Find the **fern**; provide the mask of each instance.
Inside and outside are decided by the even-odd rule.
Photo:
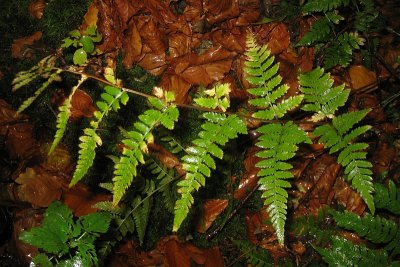
[[[325,12],[330,11],[338,8],[343,6],[343,7],[348,5],[350,1],[351,0],[310,0],[302,7],[302,11],[305,13],[318,12],[322,12],[327,13]]]
[[[377,20],[379,16],[379,12],[375,6],[373,1],[371,0],[360,0],[360,4],[364,7],[356,13],[355,25],[355,29],[361,32],[363,32],[367,33],[371,31],[371,29],[377,29]]]
[[[139,121],[134,124],[134,130],[128,132],[129,138],[124,139],[122,142],[124,146],[120,160],[115,166],[114,176],[113,202],[115,206],[120,200],[132,182],[137,173],[136,169],[139,163],[143,164],[145,163],[143,153],[147,153],[147,144],[152,143],[154,138],[152,133],[153,129],[160,124],[169,129],[173,129],[175,120],[177,121],[179,114],[179,112],[175,104],[168,104],[173,98],[166,102],[163,101],[157,98],[149,98],[149,101],[153,107],[153,109],[149,109],[139,116]]]
[[[68,121],[70,116],[70,112],[72,97],[75,92],[86,79],[86,76],[82,76],[77,85],[74,86],[69,97],[64,102],[59,108],[59,112],[57,116],[56,126],[57,128],[52,144],[48,153],[50,155],[54,150],[57,146],[61,140],[65,132]]]
[[[344,90],[344,84],[336,87],[332,87],[333,83],[333,79],[331,79],[329,73],[324,74],[324,69],[318,67],[310,72],[303,74],[299,74],[300,91],[304,93],[304,99],[306,104],[301,108],[306,111],[316,112],[311,119],[313,121],[318,121],[323,119],[326,117],[332,118],[337,109],[345,104],[348,98],[350,91],[349,89]]]
[[[267,124],[257,129],[257,132],[261,134],[256,145],[263,149],[255,155],[263,159],[255,165],[261,169],[256,176],[260,177],[258,182],[261,186],[261,190],[265,190],[261,197],[265,198],[264,204],[268,206],[267,210],[270,215],[272,223],[276,231],[279,243],[284,244],[284,232],[287,210],[287,201],[288,195],[285,189],[292,186],[286,179],[293,178],[293,174],[289,171],[293,166],[286,162],[294,156],[298,148],[297,145],[303,142],[311,143],[311,141],[305,132],[291,122],[289,122],[283,125],[279,124]]]
[[[185,150],[189,153],[182,158],[183,162],[183,168],[186,172],[185,180],[178,182],[180,198],[175,202],[175,213],[173,227],[173,231],[177,231],[188,213],[190,208],[194,201],[192,194],[193,191],[197,191],[200,187],[205,185],[205,178],[211,176],[211,169],[215,169],[216,165],[212,156],[223,159],[223,151],[219,146],[225,145],[231,139],[236,138],[238,134],[247,134],[247,128],[242,119],[235,115],[228,115],[211,112],[203,113],[203,117],[207,122],[202,125],[203,130],[199,134],[199,138],[194,140],[192,146]]]
[[[291,122],[289,122],[283,125],[275,123],[262,126],[255,131],[261,134],[256,145],[262,149],[256,155],[264,160],[255,165],[261,169],[256,176],[260,177],[259,183],[264,191],[262,196],[265,200],[264,203],[269,206],[268,210],[280,244],[284,244],[284,227],[286,218],[287,200],[288,195],[285,189],[290,187],[290,183],[286,179],[294,177],[289,171],[293,166],[285,162],[294,156],[298,148],[297,145],[302,142],[311,142],[304,131],[301,130]],[[248,59],[245,70],[248,75],[247,80],[258,87],[247,90],[256,97],[248,102],[262,110],[254,112],[253,117],[269,120],[275,118],[281,118],[290,110],[298,106],[303,99],[303,95],[294,96],[287,99],[281,100],[289,87],[285,84],[281,85],[282,78],[278,73],[279,64],[274,64],[275,58],[270,54],[270,50],[265,46],[258,46],[255,42],[254,37],[250,36],[247,39],[247,53]]]
[[[151,158],[146,161],[146,169],[149,170],[151,174],[156,175],[156,179],[158,180],[159,189],[161,192],[164,199],[163,203],[166,209],[172,213],[173,213],[176,199],[175,191],[176,191],[174,187],[172,182],[177,179],[174,169],[169,169],[161,164],[156,160]]]
[[[330,35],[334,29],[334,24],[339,24],[339,22],[345,18],[337,14],[337,12],[327,12],[324,17],[321,18],[314,23],[309,30],[295,46],[309,46],[316,43],[326,42],[330,39]]]
[[[400,188],[396,188],[396,187],[395,183],[391,180],[389,180],[388,187],[388,188],[385,186],[381,184],[377,183],[374,184],[375,190],[374,200],[377,208],[385,209],[391,212],[396,215],[400,215]]]
[[[277,101],[282,98],[288,90],[288,86],[285,84],[281,84],[282,77],[278,74],[279,66],[278,62],[274,64],[275,57],[270,52],[266,45],[260,47],[256,44],[253,36],[249,35],[246,42],[247,48],[246,55],[248,59],[245,63],[245,71],[248,75],[247,80],[256,87],[248,90],[249,93],[256,97],[256,98],[249,100],[250,104],[262,110],[256,111],[253,115],[253,117],[268,120],[281,118],[290,110],[298,106],[303,99],[303,95],[294,96],[283,100]]]
[[[350,33],[346,32],[339,35],[337,39],[333,42],[331,44],[326,50],[324,60],[324,65],[326,69],[328,69],[337,65],[340,65],[346,68],[350,63],[352,59],[353,50],[358,49],[364,44],[364,39],[360,37],[357,32]]]
[[[328,124],[317,127],[313,133],[316,136],[320,136],[319,143],[324,143],[325,147],[330,149],[329,152],[331,154],[340,151],[338,157],[338,161],[344,168],[345,179],[351,182],[353,187],[361,196],[373,214],[375,212],[375,208],[372,193],[375,191],[372,183],[372,172],[371,170],[372,164],[366,160],[367,153],[363,151],[369,146],[365,143],[353,143],[353,140],[370,129],[370,126],[362,126],[352,129],[354,125],[363,119],[370,110],[370,109],[347,113],[336,117],[332,120],[332,124]]]
[[[325,262],[330,266],[394,266],[389,263],[387,252],[383,250],[375,250],[369,249],[363,245],[355,245],[349,241],[341,237],[336,236],[332,238],[331,248],[330,250],[318,247],[314,247],[322,257]]]
[[[112,110],[117,111],[120,107],[120,103],[125,105],[129,99],[127,93],[122,91],[116,87],[108,86],[104,86],[105,92],[101,94],[102,101],[95,102],[100,111],[95,111],[94,114],[95,119],[90,122],[90,128],[84,129],[84,135],[79,138],[80,142],[79,147],[79,155],[77,163],[77,166],[70,184],[70,187],[74,185],[84,177],[91,166],[95,157],[95,150],[97,146],[101,146],[102,142],[101,137],[96,133],[97,127],[98,129],[100,123],[107,114]]]
[[[259,267],[270,267],[274,266],[273,261],[268,251],[267,250],[257,246],[253,244],[247,240],[233,240],[233,242],[240,250],[246,258],[248,266]]]
[[[362,218],[355,214],[350,212],[343,213],[335,211],[330,211],[338,226],[345,228],[347,230],[354,231],[359,235],[374,243],[380,243],[387,244],[385,249],[392,250],[395,255],[400,254],[400,228],[394,221],[383,218],[378,216],[374,216],[367,214]]]

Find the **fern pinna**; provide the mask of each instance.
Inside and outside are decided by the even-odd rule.
[[[389,180],[387,188],[385,185],[379,183],[375,183],[374,185],[375,191],[374,199],[376,207],[377,208],[385,209],[391,212],[396,215],[400,215],[400,187],[396,187],[395,183],[391,180]]]
[[[290,171],[292,165],[286,162],[294,156],[298,148],[298,144],[304,142],[311,143],[311,141],[305,132],[300,129],[291,122],[285,124],[275,123],[263,125],[256,130],[260,135],[256,144],[261,150],[256,155],[263,159],[255,165],[261,169],[257,174],[260,178],[258,182],[264,192],[262,196],[265,200],[272,223],[276,231],[280,245],[284,243],[284,232],[287,210],[287,201],[288,195],[285,189],[291,187],[287,179],[294,177]],[[281,84],[282,78],[278,73],[279,64],[274,63],[275,58],[270,54],[270,50],[265,46],[259,46],[256,44],[253,36],[249,35],[247,42],[247,50],[246,54],[248,58],[245,64],[245,70],[248,75],[247,80],[256,87],[247,91],[255,97],[248,102],[259,109],[253,115],[253,117],[268,120],[280,118],[284,116],[287,112],[299,105],[303,98],[303,94],[283,99],[282,98],[288,90],[287,84]]]
[[[185,178],[177,183],[180,197],[175,204],[175,211],[174,216],[173,231],[177,231],[180,227],[183,221],[187,216],[194,201],[192,194],[195,191],[199,190],[200,187],[205,185],[205,178],[211,176],[211,169],[215,169],[216,165],[213,156],[222,159],[223,157],[223,150],[219,147],[225,145],[230,139],[234,139],[240,134],[247,134],[247,128],[243,120],[236,115],[227,115],[222,113],[210,112],[206,112],[201,116],[207,121],[201,126],[203,130],[198,134],[199,138],[192,141],[193,145],[185,150],[189,154],[182,158],[183,164],[183,168],[186,172]],[[218,101],[214,107],[223,108],[227,108],[225,101]],[[229,93],[229,86],[225,84],[223,85],[217,85],[217,87],[223,86],[221,90]],[[221,94],[219,98],[224,98],[226,94]],[[197,101],[200,106],[203,101]],[[216,91],[216,88],[212,89]]]
[[[318,127],[314,130],[313,134],[320,137],[319,143],[323,143],[325,147],[329,149],[329,154],[339,152],[338,161],[344,168],[345,179],[351,182],[352,187],[358,192],[365,202],[372,213],[376,212],[372,194],[374,191],[372,180],[372,172],[371,170],[372,164],[366,160],[367,151],[364,150],[368,148],[368,143],[354,143],[354,139],[369,130],[371,127],[367,125],[361,126],[354,128],[353,127],[365,117],[370,110],[368,109],[343,114],[332,119],[332,124],[326,124]]]
[[[114,182],[113,197],[113,201],[114,205],[117,205],[137,174],[136,168],[139,163],[144,164],[145,162],[143,153],[147,153],[148,149],[147,144],[153,142],[154,138],[152,132],[154,128],[161,124],[166,128],[170,130],[174,128],[174,123],[178,120],[179,112],[175,104],[170,103],[175,99],[171,92],[165,92],[165,101],[155,97],[150,97],[148,100],[153,108],[146,110],[143,114],[139,116],[139,121],[134,123],[134,130],[132,130],[127,133],[128,137],[121,142],[125,145],[118,163],[115,166],[113,182]]]
[[[304,93],[304,99],[306,103],[302,106],[302,110],[313,112],[312,121],[319,121],[327,117],[332,118],[337,109],[345,104],[349,96],[350,90],[345,88],[344,84],[336,87],[332,87],[333,83],[333,79],[331,79],[329,73],[324,73],[324,68],[317,68],[304,74],[299,74],[300,91]]]
[[[389,251],[392,251],[392,255],[400,254],[400,228],[394,221],[377,216],[373,216],[367,213],[364,217],[361,217],[356,214],[349,212],[344,212],[330,211],[331,214],[336,222],[338,226],[345,228],[346,230],[355,231],[359,235],[374,243],[381,244],[379,243],[386,244],[385,249]]]
[[[89,169],[92,165],[95,157],[95,151],[96,147],[101,145],[102,141],[100,137],[96,132],[101,122],[108,113],[112,110],[117,111],[120,107],[120,103],[125,105],[129,98],[127,93],[116,87],[108,85],[104,87],[105,92],[102,93],[101,96],[102,101],[97,101],[96,104],[99,110],[94,112],[94,119],[90,123],[90,127],[84,129],[84,135],[79,138],[81,142],[79,145],[80,149],[76,169],[73,175],[70,185],[73,186],[84,177]]]

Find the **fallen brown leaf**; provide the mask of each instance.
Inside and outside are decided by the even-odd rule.
[[[212,200],[208,200],[203,203],[203,213],[201,218],[197,226],[197,231],[200,233],[204,233],[207,231],[214,221],[218,216],[220,214],[224,211],[228,204],[229,203],[227,199],[210,199]]]
[[[357,90],[363,88],[376,84],[377,80],[377,78],[375,72],[369,70],[365,67],[361,65],[356,65],[358,66],[351,66],[349,70],[349,72],[351,87],[353,90]]]
[[[93,116],[94,111],[96,111],[96,108],[91,97],[84,91],[79,89],[77,89],[72,96],[70,114],[70,120],[75,120],[79,119],[83,117],[89,118]]]
[[[11,54],[13,58],[19,58],[21,59],[27,57],[26,52],[25,54],[27,46],[29,46],[33,44],[37,41],[41,39],[42,35],[42,32],[38,31],[33,34],[29,36],[20,38],[13,41],[11,48]]]
[[[29,4],[28,9],[29,13],[35,18],[40,20],[43,16],[45,7],[46,7],[46,4],[44,0],[34,0]]]

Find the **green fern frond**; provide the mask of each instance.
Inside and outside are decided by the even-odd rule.
[[[331,79],[329,73],[324,73],[324,69],[319,67],[305,74],[299,74],[300,91],[304,94],[304,99],[306,103],[302,108],[303,110],[308,111],[315,112],[311,120],[314,121],[318,121],[327,117],[332,118],[337,109],[345,104],[351,91],[345,88],[344,84],[336,87],[332,87],[333,83],[333,79]]]
[[[213,156],[222,159],[223,157],[223,150],[219,147],[224,145],[231,139],[236,138],[238,134],[243,134],[247,133],[247,128],[242,119],[235,115],[226,116],[228,115],[209,112],[202,115],[207,122],[202,125],[203,130],[199,134],[199,138],[194,140],[192,146],[185,150],[189,153],[182,158],[183,164],[183,168],[186,172],[185,179],[178,182],[180,198],[175,202],[175,211],[173,227],[173,231],[177,231],[188,213],[190,208],[194,201],[192,192],[197,191],[200,187],[205,185],[205,178],[211,176],[211,170],[217,168]]]
[[[108,86],[104,87],[105,92],[101,94],[102,101],[95,102],[99,110],[94,112],[94,120],[90,122],[91,128],[84,129],[84,135],[79,138],[80,142],[79,147],[80,147],[78,159],[76,169],[73,175],[73,177],[70,183],[70,187],[74,185],[84,177],[89,169],[92,165],[95,157],[95,150],[97,146],[101,146],[102,141],[99,135],[97,135],[96,131],[100,123],[107,114],[111,110],[117,111],[121,105],[118,103],[126,104],[129,98],[126,92],[122,91],[116,87]]]
[[[59,112],[57,116],[56,126],[57,130],[54,137],[52,144],[48,153],[49,156],[52,153],[59,143],[64,135],[68,121],[70,116],[70,112],[72,97],[75,92],[81,85],[86,79],[86,76],[82,76],[77,85],[74,86],[69,96],[59,108]]]
[[[360,3],[362,5],[362,9],[356,12],[356,16],[354,26],[356,30],[366,33],[376,29],[376,20],[377,20],[379,16],[379,12],[377,8],[375,6],[373,1],[371,0],[361,0]]]
[[[269,253],[266,249],[259,247],[247,240],[232,240],[235,245],[239,248],[242,253],[246,258],[247,262],[248,265],[254,267],[270,267],[274,266],[273,261]]]
[[[149,197],[142,200],[140,197],[136,197],[131,205],[136,208],[134,208],[135,212],[132,213],[133,218],[134,218],[136,229],[138,236],[140,244],[141,246],[143,243],[146,230],[150,213],[150,209],[152,202],[152,198]]]
[[[294,157],[298,147],[297,145],[303,142],[311,143],[311,141],[305,132],[291,122],[289,122],[283,125],[279,124],[269,124],[259,127],[256,131],[261,134],[256,145],[263,150],[255,155],[263,159],[255,165],[261,169],[256,176],[260,177],[258,182],[261,186],[260,189],[264,191],[261,197],[265,198],[264,203],[266,205],[273,225],[276,231],[280,245],[284,243],[284,229],[287,211],[287,201],[288,195],[285,188],[290,188],[291,184],[286,180],[293,177],[293,174],[289,171],[293,166],[285,161]]]
[[[185,150],[185,149],[179,141],[173,136],[168,133],[164,132],[161,132],[160,135],[160,141],[167,145],[170,148],[168,149],[171,153],[175,154],[179,153]]]
[[[313,44],[327,41],[330,39],[330,35],[333,31],[334,27],[334,24],[339,24],[339,22],[345,18],[341,17],[337,12],[333,11],[334,12],[329,12],[325,13],[325,16],[316,21],[311,27],[310,29],[295,46],[309,46]]]
[[[363,151],[369,146],[365,143],[353,143],[353,140],[370,129],[370,126],[362,126],[352,129],[354,125],[362,120],[370,110],[370,109],[347,113],[334,118],[333,117],[332,124],[328,124],[317,127],[313,133],[316,136],[320,136],[319,143],[323,143],[325,147],[330,149],[329,152],[331,154],[340,151],[338,157],[338,161],[345,169],[345,179],[351,182],[353,187],[361,196],[373,214],[375,212],[375,208],[372,193],[375,191],[372,183],[372,172],[371,170],[372,164],[366,160],[367,153]]]
[[[370,249],[363,245],[355,245],[350,241],[349,241],[344,238],[336,236],[332,238],[331,248],[330,250],[318,247],[314,247],[322,257],[325,262],[330,266],[391,266],[388,259],[388,256],[385,250],[374,250]]]
[[[55,80],[59,79],[59,74],[63,71],[59,70],[56,70],[58,71],[53,72],[50,74],[49,75],[48,80],[43,83],[40,88],[36,90],[33,96],[25,100],[18,109],[17,112],[17,113],[21,113],[32,104],[43,91]]]
[[[195,102],[201,106],[208,108],[214,109],[218,108],[225,112],[227,108],[228,108],[230,104],[229,99],[229,95],[230,89],[229,84],[219,84],[210,89],[203,92],[207,97],[199,97],[194,99]]]
[[[330,11],[338,8],[341,7],[347,6],[349,4],[350,0],[310,0],[306,2],[306,4],[302,7],[302,11],[305,13],[318,12],[322,12],[327,13],[325,12]]]
[[[350,63],[352,59],[353,50],[359,49],[364,43],[364,39],[358,36],[357,32],[350,33],[346,32],[340,35],[339,35],[337,39],[333,42],[331,44],[326,50],[324,60],[324,65],[326,69],[339,65],[343,67],[347,67]]]
[[[333,228],[327,225],[327,220],[328,214],[327,209],[323,208],[319,209],[317,217],[313,215],[306,215],[299,217],[295,217],[293,221],[290,225],[292,230],[296,235],[315,240],[315,244],[327,243],[330,239],[335,231]]]
[[[158,180],[158,187],[162,194],[164,200],[163,203],[166,209],[172,213],[173,213],[176,199],[175,190],[172,182],[177,179],[175,173],[174,169],[169,169],[165,166],[161,164],[156,160],[151,158],[146,161],[146,169],[150,171],[151,174],[156,175],[156,179]]]
[[[245,53],[248,59],[245,63],[245,71],[248,75],[247,80],[256,87],[248,90],[249,93],[256,97],[256,98],[249,100],[250,104],[261,109],[253,114],[253,117],[269,120],[283,117],[286,113],[300,104],[303,98],[303,95],[294,96],[283,100],[280,100],[288,90],[289,87],[285,84],[281,84],[283,78],[278,74],[279,64],[274,62],[275,58],[265,44],[263,47],[257,45],[253,36],[249,34],[246,41],[247,48]]]
[[[376,183],[374,184],[375,190],[374,200],[377,208],[385,209],[391,212],[396,215],[400,215],[400,188],[396,187],[395,183],[391,180],[389,180],[388,187],[388,188],[382,184]]]
[[[53,67],[55,66],[56,57],[53,55],[51,55],[46,57],[39,61],[39,63],[28,70],[19,72],[13,80],[12,83],[12,91],[14,92],[24,86],[30,83],[41,75],[43,78],[47,78],[51,77],[54,73]],[[60,73],[61,71],[60,70],[56,71],[56,72]],[[48,86],[47,84],[46,87]]]
[[[154,138],[152,132],[156,126],[160,124],[169,129],[173,129],[174,124],[177,120],[179,115],[179,111],[175,105],[166,103],[157,98],[149,98],[149,101],[154,108],[146,111],[141,115],[139,117],[139,121],[134,124],[134,130],[128,132],[129,138],[124,139],[122,142],[124,146],[119,163],[115,165],[114,176],[113,203],[116,205],[121,199],[132,182],[137,173],[136,169],[139,163],[144,164],[144,153],[147,153],[147,144],[152,143]]]

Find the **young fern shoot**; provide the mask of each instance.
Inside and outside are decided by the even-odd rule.
[[[292,178],[293,174],[289,171],[293,166],[285,161],[294,157],[300,143],[304,142],[311,143],[311,141],[305,132],[297,127],[293,122],[287,122],[286,124],[274,123],[263,125],[256,130],[260,135],[256,144],[262,150],[255,155],[263,159],[255,165],[261,169],[256,176],[260,177],[258,182],[264,192],[262,196],[265,200],[264,202],[270,215],[271,221],[276,231],[278,240],[280,244],[284,244],[284,232],[287,210],[287,203],[288,195],[285,189],[291,187],[287,179]],[[283,117],[286,113],[300,104],[303,98],[303,94],[283,99],[282,98],[288,90],[287,84],[281,84],[282,78],[278,73],[279,64],[274,63],[275,58],[270,54],[270,50],[265,46],[259,46],[256,44],[253,36],[249,35],[247,39],[247,53],[248,59],[245,70],[249,76],[247,80],[257,87],[247,90],[255,97],[248,102],[260,109],[253,114],[253,117],[269,120]]]
[[[177,231],[188,214],[194,200],[192,193],[205,185],[206,178],[211,176],[211,170],[216,168],[216,164],[212,156],[223,159],[223,150],[219,147],[225,145],[230,139],[234,139],[240,134],[247,134],[247,128],[243,120],[236,115],[228,115],[220,113],[210,112],[205,112],[202,117],[207,121],[201,126],[203,130],[198,134],[199,138],[192,141],[193,145],[185,150],[189,153],[182,158],[183,164],[183,168],[186,172],[185,178],[178,183],[178,191],[180,197],[175,204],[175,211],[174,216],[173,231]],[[230,91],[228,83],[222,85],[218,85],[214,88],[210,90],[209,96],[214,98],[208,101],[205,99],[195,102],[206,107],[219,108],[228,108],[229,102],[223,100]],[[218,101],[215,101],[214,95],[217,96]],[[210,93],[215,92],[216,94]]]

